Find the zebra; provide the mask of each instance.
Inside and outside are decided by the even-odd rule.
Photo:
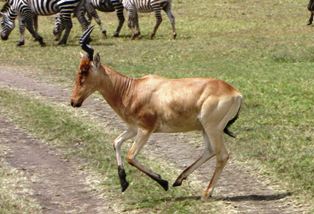
[[[92,18],[94,18],[96,22],[99,26],[101,31],[105,38],[106,37],[107,37],[106,33],[107,33],[106,29],[104,28],[98,15],[96,10],[98,10],[104,12],[112,12],[116,11],[116,12],[119,22],[118,26],[114,34],[114,37],[118,37],[122,27],[125,20],[123,12],[123,6],[121,0],[86,0],[84,5],[82,7],[78,7],[76,13],[75,11],[75,16],[76,16],[82,27],[83,31],[87,29],[91,22]],[[54,29],[58,28],[61,22],[60,21],[60,17],[56,15],[55,25]],[[85,17],[85,13],[87,15],[88,19],[88,21]]]
[[[132,30],[132,34],[131,38],[134,39],[140,36],[140,32],[138,18],[138,12],[153,12],[155,13],[156,21],[153,31],[150,36],[151,39],[153,39],[159,26],[162,21],[161,10],[163,10],[166,12],[170,22],[172,26],[173,35],[173,39],[175,39],[176,38],[175,19],[171,9],[171,0],[122,0],[123,5],[124,7],[128,12],[128,27]]]
[[[12,10],[16,12],[21,18],[26,27],[35,39],[35,40],[39,42],[41,46],[45,46],[43,39],[33,28],[33,19],[34,15],[50,15],[60,13],[61,24],[59,28],[56,29],[56,33],[60,33],[65,30],[64,34],[62,38],[59,42],[58,45],[66,44],[72,25],[71,15],[75,10],[76,8],[80,6],[83,0],[8,0],[9,4]],[[15,17],[11,17],[7,14],[3,16],[3,27],[9,30],[3,31],[2,30],[1,37],[7,38],[9,35],[15,26],[10,23],[14,22]]]
[[[6,13],[4,20],[3,18],[1,21],[1,25],[3,30],[1,34],[1,38],[4,40],[7,40],[8,38],[8,34],[4,32],[6,31],[10,31],[11,30],[7,28],[4,23],[7,22],[11,23],[10,24],[10,26],[15,24],[14,21],[13,22],[10,22],[10,20],[14,20],[17,16],[16,12],[13,10],[11,8],[8,2],[6,2],[3,6],[0,12],[0,16],[1,16]],[[18,17],[19,22],[19,26],[20,38],[18,43],[17,46],[21,46],[25,44],[24,43],[25,37],[24,39],[25,26],[21,19],[21,17]],[[35,31],[38,32],[38,17],[39,16],[35,15],[33,20],[34,26]],[[7,17],[7,21],[5,21],[5,17],[6,19]],[[12,30],[14,28],[13,26]]]

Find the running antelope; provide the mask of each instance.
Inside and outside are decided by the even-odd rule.
[[[126,190],[129,184],[126,179],[126,175],[123,162],[121,156],[121,146],[127,140],[135,137],[135,141],[128,151],[126,159],[128,163],[141,171],[157,182],[166,190],[168,190],[168,181],[164,180],[160,175],[154,172],[139,162],[136,158],[140,151],[147,142],[152,133],[161,133],[186,132],[196,130],[201,131],[203,135],[205,148],[201,157],[183,171],[175,181],[173,186],[180,186],[185,179],[195,170],[212,157],[216,156],[216,166],[213,176],[203,194],[203,198],[208,198],[212,193],[215,185],[223,169],[227,162],[229,156],[224,144],[224,133],[234,137],[233,133],[227,128],[237,119],[242,101],[242,96],[239,91],[224,81],[210,78],[196,78],[168,79],[154,75],[150,75],[139,78],[132,78],[124,75],[101,63],[99,54],[93,55],[94,50],[87,44],[92,28],[88,28],[83,35],[80,42],[82,47],[87,53],[86,55],[82,54],[78,71],[76,75],[76,79],[71,98],[71,105],[74,107],[80,107],[85,99],[95,91],[99,91],[107,102],[126,124],[128,129],[121,134],[115,139],[113,144],[118,166],[118,173],[122,192]]]

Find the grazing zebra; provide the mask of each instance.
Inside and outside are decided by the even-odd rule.
[[[156,21],[153,31],[150,36],[151,40],[154,37],[159,26],[162,21],[161,10],[163,10],[166,12],[172,26],[173,33],[173,37],[175,40],[176,36],[175,23],[175,18],[172,12],[171,7],[171,0],[122,0],[123,5],[124,7],[128,12],[128,25],[129,27],[132,31],[132,39],[136,39],[135,38],[140,36],[140,32],[138,18],[138,12],[153,12],[155,13]]]
[[[313,17],[314,13],[313,15],[314,11],[314,0],[310,0],[307,7],[310,12],[311,12],[310,17],[308,21],[308,25],[311,25],[313,21]]]
[[[96,10],[98,10],[104,12],[112,12],[116,11],[116,12],[119,22],[118,26],[114,34],[114,37],[118,37],[122,27],[125,20],[123,12],[123,6],[121,0],[85,0],[85,2],[83,6],[82,7],[78,7],[76,12],[75,13],[76,16],[82,27],[83,31],[87,29],[91,22],[92,18],[94,18],[96,22],[99,26],[104,36],[106,37],[106,30],[103,26],[99,17]],[[55,30],[60,24],[60,18],[58,15],[56,18],[55,25]],[[87,15],[88,19],[88,21],[85,17],[85,13]]]
[[[3,16],[1,15],[5,14],[4,19],[1,20],[1,24],[2,28],[1,37],[3,40],[7,40],[8,38],[8,34],[10,33],[6,33],[6,31],[10,31],[14,28],[14,21],[17,16],[17,13],[13,10],[11,8],[7,1],[3,6],[0,12],[0,16]],[[25,31],[25,26],[21,19],[21,17],[18,17],[19,22],[19,26],[20,38],[18,43],[17,46],[21,46],[24,45],[25,41],[24,35]],[[38,16],[36,15],[35,14],[33,22],[35,31],[38,32]],[[11,26],[13,25],[13,27],[12,29],[7,27],[6,28],[5,22],[8,22],[10,27]],[[13,20],[13,22],[10,22],[10,20]],[[7,21],[6,19],[7,17]]]
[[[41,46],[45,46],[45,44],[42,37],[34,30],[33,25],[33,19],[34,15],[50,15],[60,13],[61,25],[56,29],[56,33],[60,33],[65,30],[64,34],[62,38],[58,44],[66,44],[72,25],[71,15],[75,10],[79,5],[80,7],[81,0],[21,0],[8,0],[11,9],[17,13],[21,18],[26,27],[35,39],[35,40],[39,42]],[[14,21],[13,17],[9,17],[8,14],[4,15],[3,16],[4,21],[3,26],[10,30],[1,33],[3,37],[8,37],[10,33],[15,26],[9,23]]]

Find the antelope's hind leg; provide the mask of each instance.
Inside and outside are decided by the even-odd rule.
[[[188,167],[180,174],[176,180],[173,185],[175,187],[177,186],[181,186],[183,180],[184,180],[193,172],[203,164],[215,156],[215,153],[214,153],[208,137],[204,131],[203,131],[204,149],[204,151],[201,157],[199,158],[192,164]]]
[[[168,189],[168,181],[162,179],[160,175],[147,168],[139,162],[136,158],[137,155],[146,143],[151,133],[152,132],[146,131],[148,130],[139,129],[136,137],[135,141],[131,147],[128,152],[127,159],[128,163],[133,166],[135,167],[147,175],[154,180],[163,187],[163,189],[167,191]]]
[[[216,155],[216,165],[214,173],[210,181],[208,186],[205,190],[202,198],[206,200],[206,199],[212,195],[215,186],[222,172],[222,171],[226,164],[229,158],[229,155],[226,149],[224,144],[224,140],[223,131],[218,130],[214,131],[211,129],[210,131],[206,130],[206,132],[213,146],[215,155]]]

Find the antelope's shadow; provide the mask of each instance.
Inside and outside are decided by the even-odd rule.
[[[209,198],[209,201],[213,201],[211,200],[218,201],[231,201],[235,202],[244,201],[273,201],[282,199],[288,196],[292,195],[292,193],[291,192],[288,192],[284,193],[272,194],[266,195],[262,195],[254,194],[237,196],[233,196],[219,197],[221,196],[215,197],[216,196]],[[201,200],[201,197],[199,196],[183,196],[181,197],[171,198],[169,197],[165,198],[161,198],[160,201],[176,201],[195,200]]]

